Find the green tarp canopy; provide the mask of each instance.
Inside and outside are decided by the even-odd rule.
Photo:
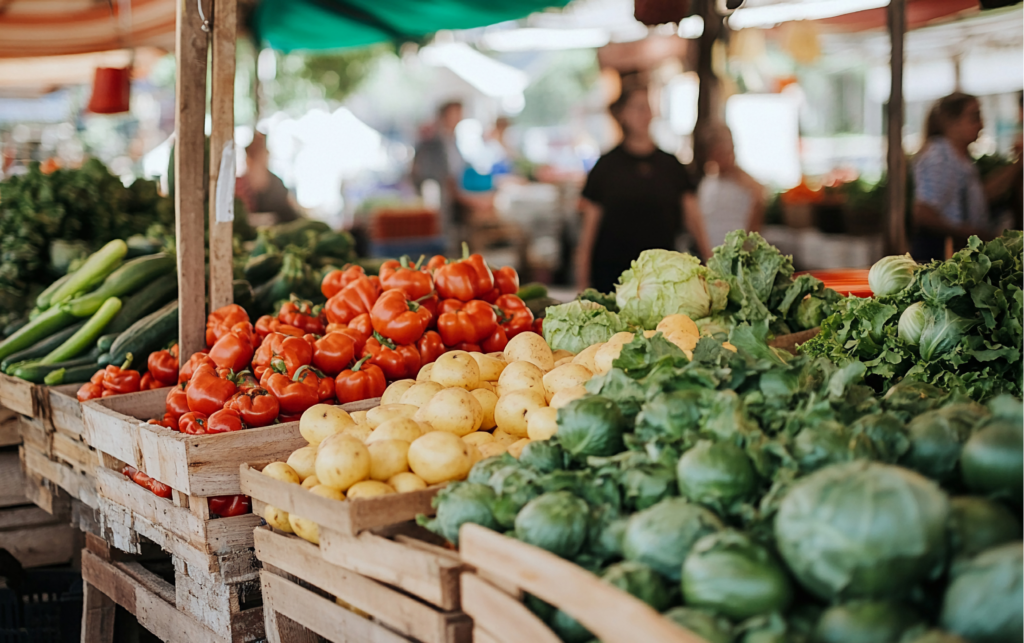
[[[554,6],[563,7],[569,0],[261,0],[256,7],[254,26],[257,36],[271,47],[283,51],[336,49],[361,46],[387,41],[419,40],[422,36],[444,29],[468,29],[521,18],[532,12]]]

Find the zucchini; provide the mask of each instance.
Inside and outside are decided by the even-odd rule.
[[[29,347],[12,354],[0,362],[0,370],[6,372],[11,365],[20,362],[42,358],[64,342],[85,324],[87,320],[81,320],[43,339]]]
[[[111,347],[109,353],[109,363],[120,364],[124,362],[130,352],[135,359],[145,361],[150,353],[163,347],[169,340],[177,335],[178,325],[178,301],[168,303],[162,308],[142,318],[121,334]]]
[[[51,293],[50,302],[60,302],[82,291],[101,274],[107,273],[122,260],[127,252],[127,244],[122,240],[117,239],[109,242],[99,250],[91,255],[81,267],[73,273],[71,277]],[[102,304],[102,299],[97,308]]]
[[[121,309],[122,305],[120,299],[110,296],[86,323],[62,344],[44,357],[39,363],[44,364],[55,364],[73,358],[95,344],[104,329]]]
[[[154,280],[176,269],[176,260],[173,255],[162,253],[144,256],[127,262],[110,274],[99,288],[93,292],[74,299],[67,303],[69,311],[76,317],[84,317],[93,315],[107,299],[133,293]]]
[[[16,352],[29,347],[56,332],[74,323],[75,317],[63,306],[55,306],[40,314],[0,344],[0,361]]]
[[[531,282],[520,287],[516,295],[521,299],[525,301],[531,299],[547,298],[548,294],[547,288],[544,284],[537,282]]]
[[[4,338],[11,335],[28,323],[29,319],[26,314],[5,325],[2,332]]]
[[[279,253],[270,253],[252,257],[245,263],[244,272],[245,279],[252,283],[261,284],[271,279],[280,271],[283,261],[283,256]]]
[[[52,371],[44,377],[44,383],[49,386],[58,386],[63,384],[82,383],[88,382],[95,373],[103,367],[95,363],[88,363],[76,366],[65,366]]]
[[[53,293],[63,286],[67,281],[71,279],[73,272],[69,272],[55,281],[51,284],[39,294],[36,300],[36,308],[43,309],[49,308],[52,302],[52,297]]]
[[[143,287],[126,301],[118,314],[107,329],[108,333],[120,333],[126,330],[133,324],[146,315],[156,310],[170,301],[177,298],[178,291],[177,284],[177,273],[176,269],[159,277]]]
[[[14,365],[11,370],[11,375],[30,382],[42,384],[48,374],[59,369],[64,368],[87,365],[93,366],[93,374],[98,368],[96,366],[95,357],[88,356],[84,356],[79,358],[50,364],[44,364],[38,361],[34,361],[24,362]]]
[[[97,341],[97,347],[101,353],[107,352],[120,333],[109,333],[100,337]]]
[[[109,351],[102,353],[97,359],[98,366],[102,368],[105,367],[111,363],[110,358],[111,357]]]

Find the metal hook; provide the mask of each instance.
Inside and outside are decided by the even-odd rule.
[[[210,22],[205,16],[203,12],[202,4],[202,0],[197,0],[197,4],[199,15],[202,21],[201,31],[208,33],[210,32]]]

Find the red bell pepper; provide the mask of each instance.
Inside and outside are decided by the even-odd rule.
[[[227,372],[219,371],[209,364],[204,364],[198,368],[189,383],[186,391],[189,410],[209,415],[221,409],[228,400],[236,393],[237,389],[235,382],[230,379]]]
[[[148,487],[151,492],[159,497],[169,499],[172,497],[172,489],[167,485],[155,479],[150,478],[149,487]]]
[[[236,411],[241,417],[246,426],[256,428],[271,425],[279,415],[280,407],[278,400],[265,389],[258,387],[239,391],[226,403],[224,408]]]
[[[398,345],[376,333],[366,343],[362,353],[363,357],[370,356],[370,363],[377,366],[381,369],[388,380],[392,381],[414,377],[418,373],[420,366],[420,355],[415,345]]]
[[[543,318],[535,318],[533,325],[533,332],[539,335],[543,336]]]
[[[534,317],[532,312],[519,297],[513,294],[504,294],[497,298],[495,304],[501,314],[500,324],[505,330],[507,338],[511,339],[523,332],[532,331],[533,327]]]
[[[251,510],[251,501],[249,497],[245,495],[229,495],[227,496],[213,496],[208,499],[208,503],[210,514],[225,518],[248,514]]]
[[[441,337],[436,331],[427,331],[416,344],[420,355],[421,366],[434,362],[446,350]]]
[[[278,314],[278,320],[282,323],[296,327],[307,333],[321,335],[325,334],[325,316],[321,306],[313,306],[311,302],[296,299],[293,294],[293,299],[283,304]]]
[[[310,370],[310,366],[303,366],[291,377],[279,372],[267,370],[261,380],[262,386],[272,395],[278,399],[282,415],[289,415],[300,414],[310,407],[320,402],[319,378],[314,375],[310,377],[303,374]]]
[[[483,352],[482,346],[479,344],[464,342],[462,342],[453,346],[449,347],[449,350],[457,351],[472,352]]]
[[[373,306],[370,316],[374,332],[398,344],[413,344],[419,340],[427,329],[432,316],[430,312],[415,301],[410,301],[406,293],[401,290],[388,290],[381,295]]]
[[[162,424],[165,427],[170,429],[174,431],[179,431],[178,421],[178,417],[170,413],[165,413],[163,417]]]
[[[116,395],[140,391],[141,376],[139,372],[129,369],[132,358],[130,353],[128,358],[122,366],[108,365],[104,370],[102,383],[104,395]]]
[[[349,366],[355,357],[357,340],[353,337],[357,333],[337,331],[328,333],[314,343],[312,363],[316,368],[333,377]]]
[[[464,304],[457,300],[444,300],[439,308],[438,331],[445,345],[452,346],[463,342],[476,344],[481,342],[493,333],[498,324],[496,313],[491,305],[481,300],[473,300]]]
[[[337,400],[343,404],[382,396],[387,386],[383,371],[378,366],[367,363],[371,356],[365,356],[356,363],[351,369],[343,371],[335,378]]]
[[[252,362],[254,375],[261,381],[266,370],[274,367],[290,377],[300,368],[311,363],[313,358],[313,349],[305,338],[274,333],[268,336],[256,353]]]
[[[147,372],[142,375],[140,382],[139,389],[141,391],[155,390],[168,386],[155,379],[150,372]]]
[[[196,412],[190,412],[181,416],[178,421],[180,433],[192,435],[199,435],[206,434],[207,430],[208,417],[207,414]]]
[[[381,266],[379,273],[381,285],[385,291],[398,289],[405,293],[409,300],[418,300],[429,295],[434,289],[434,284],[431,275],[419,269],[423,259],[422,255],[418,263],[410,266],[408,257],[403,256],[400,261],[392,260],[384,262]]]
[[[306,372],[300,374],[300,379],[308,383],[315,377],[317,381],[317,394],[320,403],[329,403],[335,398],[336,392],[336,386],[334,376],[329,376],[318,370],[310,367]]]
[[[355,265],[349,265],[344,268],[333,270],[325,274],[321,282],[321,292],[326,298],[330,298],[342,290],[348,285],[361,277],[365,277],[365,271],[361,266]]]
[[[214,365],[214,363],[207,353],[209,352],[201,351],[192,355],[181,368],[178,378],[178,383],[185,383],[190,381],[195,372],[198,367],[204,364]]]
[[[435,255],[429,259],[425,265],[421,267],[421,271],[434,275],[438,269],[448,264],[448,259],[442,255]]]
[[[184,384],[180,384],[172,387],[168,392],[165,402],[166,413],[171,414],[176,420],[189,411],[187,397]]]
[[[497,270],[492,271],[495,282],[494,287],[487,293],[478,298],[493,304],[501,296],[507,294],[517,294],[519,287],[519,276],[513,267],[509,266],[505,266]]]
[[[255,352],[253,341],[254,337],[251,325],[247,322],[240,322],[233,327],[231,331],[221,336],[211,348],[209,354],[210,359],[219,368],[225,368],[235,371],[243,370],[249,366]]]
[[[178,382],[179,369],[178,348],[176,343],[168,349],[154,352],[149,355],[147,362],[148,372],[158,381],[164,386],[172,386]]]
[[[361,277],[348,285],[342,290],[327,300],[325,310],[328,321],[332,323],[348,323],[357,316],[370,311],[382,291],[378,277]]]
[[[99,369],[90,379],[90,381],[82,385],[77,392],[76,397],[81,402],[100,398],[103,392],[102,381],[103,381],[104,369]]]
[[[434,275],[435,287],[441,299],[456,299],[467,302],[487,293],[494,287],[494,277],[481,255],[477,254],[469,255],[468,243],[463,242],[463,258],[438,268]]]
[[[236,304],[229,304],[218,309],[210,313],[207,319],[206,334],[206,342],[208,347],[212,347],[222,336],[230,332],[237,322],[250,322],[248,315],[242,307]]]
[[[500,352],[504,350],[508,343],[508,338],[505,329],[499,324],[493,333],[481,343],[482,352],[489,353],[496,352]]]
[[[348,323],[347,328],[361,336],[363,344],[370,337],[371,337],[374,331],[370,314],[366,313],[355,317]]]
[[[241,414],[236,410],[227,408],[223,408],[209,416],[206,423],[206,434],[212,434],[239,431],[246,428]]]
[[[283,323],[278,319],[270,315],[264,315],[259,318],[255,326],[255,331],[259,344],[271,333],[279,333],[291,336],[296,336],[300,337],[305,334],[302,329]]]

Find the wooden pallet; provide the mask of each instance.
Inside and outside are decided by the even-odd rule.
[[[474,524],[464,524],[459,533],[460,553],[464,562],[474,569],[465,571],[461,578],[462,603],[465,611],[474,621],[473,643],[561,643],[555,633],[522,603],[522,596],[527,592],[567,612],[605,643],[634,643],[640,641],[657,641],[661,643],[708,643],[705,639],[672,623],[642,601],[600,580],[597,576],[558,556]]]
[[[422,643],[470,643],[472,624],[461,610],[442,610],[398,589],[326,561],[318,547],[295,536],[282,534],[263,527],[255,530],[256,553],[264,567],[261,576],[267,637],[271,643],[287,643],[301,639],[302,633],[315,633],[332,641],[406,642],[412,640]],[[368,618],[340,605],[340,601],[369,614]]]

